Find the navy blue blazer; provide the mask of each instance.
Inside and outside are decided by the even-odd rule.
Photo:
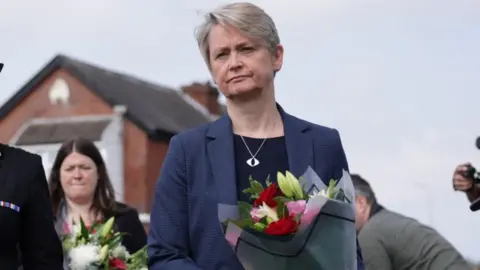
[[[243,269],[234,252],[225,239],[218,217],[218,204],[237,205],[237,197],[233,137],[231,120],[227,115],[218,120],[180,134],[171,139],[168,153],[165,159],[155,191],[148,241],[149,269],[154,270],[223,270],[239,270]],[[322,179],[342,178],[342,169],[348,170],[348,165],[338,131],[304,121],[288,114],[279,108],[282,115],[290,170],[295,175],[302,175],[310,165]],[[357,254],[359,265],[359,270],[363,269],[363,261],[357,241]]]

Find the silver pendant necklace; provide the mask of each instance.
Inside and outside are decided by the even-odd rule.
[[[245,161],[251,167],[259,166],[260,162],[256,157],[259,152],[263,146],[266,141],[267,138],[264,139],[258,149],[255,154],[252,154],[252,153],[247,144],[243,136],[240,135],[241,138],[248,151],[251,156],[251,158]]]
[[[266,138],[264,138],[264,139],[259,147],[255,153],[255,154],[252,153],[245,140],[243,136],[240,135],[241,138],[245,146],[251,157],[251,158],[246,160],[246,163],[251,167],[255,167],[259,165],[260,163],[260,162],[256,157],[262,148],[268,137],[268,133]],[[276,124],[276,120],[273,125],[273,128],[275,128]]]

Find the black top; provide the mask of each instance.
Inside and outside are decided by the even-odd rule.
[[[277,172],[285,173],[289,169],[289,165],[285,141],[285,137],[268,138],[256,156],[256,158],[260,163],[254,167],[249,166],[246,161],[252,157],[244,143],[240,135],[234,135],[235,163],[238,198],[240,201],[253,202],[249,199],[248,195],[243,193],[242,191],[250,186],[249,181],[249,177],[251,176],[265,186],[267,176],[273,184],[277,182]],[[260,139],[243,137],[248,147],[254,156],[256,152],[257,152],[264,139]]]
[[[50,200],[46,177],[42,166],[41,157],[16,148],[0,144],[0,270],[17,270],[20,252],[24,270],[63,270],[63,259],[61,243],[54,226],[54,218]]]
[[[115,227],[116,231],[121,232],[127,234],[123,236],[122,243],[130,254],[134,253],[145,246],[147,243],[147,237],[146,232],[139,218],[137,210],[125,204],[117,202],[116,205],[115,213],[105,213],[105,219],[107,220],[114,215],[115,219]]]

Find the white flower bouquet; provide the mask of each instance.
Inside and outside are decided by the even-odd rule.
[[[123,233],[113,231],[114,218],[113,217],[104,223],[94,223],[91,227],[87,227],[81,219],[79,225],[74,225],[72,233],[63,236],[62,242],[68,262],[68,269],[73,270],[147,270],[147,256],[145,247],[133,254],[129,254],[125,247],[121,244]]]

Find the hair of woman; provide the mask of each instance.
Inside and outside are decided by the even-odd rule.
[[[49,180],[49,187],[53,210],[55,216],[59,214],[60,207],[65,198],[65,196],[60,179],[60,172],[62,164],[67,156],[74,152],[81,154],[90,158],[95,163],[97,170],[98,180],[93,199],[92,209],[96,215],[104,215],[107,213],[112,213],[115,209],[116,202],[115,198],[114,189],[109,177],[104,159],[96,145],[91,141],[87,139],[78,137],[64,142],[58,151],[51,170]]]
[[[206,14],[203,23],[196,28],[195,36],[202,55],[209,68],[210,68],[209,52],[210,51],[208,39],[212,26],[217,25],[229,25],[239,30],[245,36],[265,44],[272,54],[275,54],[277,47],[280,43],[279,35],[273,19],[261,8],[251,3],[232,3],[220,7],[212,12]]]

